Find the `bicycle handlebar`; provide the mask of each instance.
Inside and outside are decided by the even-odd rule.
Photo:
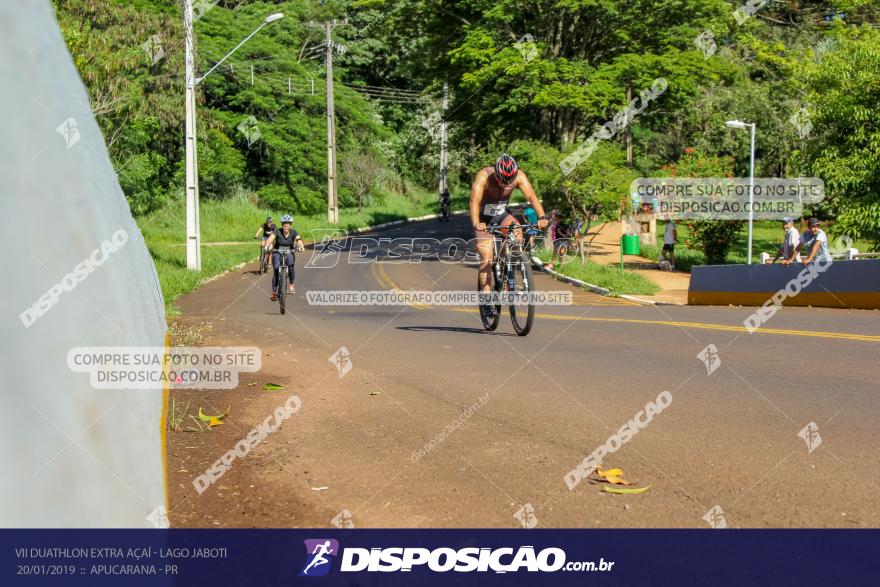
[[[539,229],[537,224],[531,224],[527,224],[489,225],[486,226],[486,232],[497,232],[499,233],[505,231],[520,229]]]

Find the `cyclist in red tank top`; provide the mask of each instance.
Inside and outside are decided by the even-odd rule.
[[[518,168],[516,161],[505,153],[496,161],[495,166],[482,169],[478,172],[472,185],[470,199],[470,217],[474,227],[480,261],[478,277],[479,291],[490,292],[489,274],[494,252],[492,235],[486,231],[487,224],[508,225],[515,222],[515,218],[508,212],[508,205],[511,194],[518,187],[539,215],[538,227],[542,229],[547,226],[547,217],[526,174]],[[516,238],[522,239],[521,231],[516,230]],[[494,310],[490,305],[485,308]]]

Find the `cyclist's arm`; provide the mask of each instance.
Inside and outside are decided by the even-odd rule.
[[[538,215],[540,225],[545,216],[545,212],[540,201],[537,196],[525,172],[520,171],[517,180],[517,185],[527,200],[531,203]],[[546,223],[546,219],[542,222]]]
[[[273,247],[275,240],[275,236],[274,231],[273,233],[269,235],[269,236],[265,242],[265,246],[267,249]]]
[[[483,195],[486,185],[488,177],[484,171],[477,174],[471,188],[470,201],[469,209],[472,225],[477,226],[480,222],[480,207]]]
[[[259,227],[254,237],[255,238],[260,238],[260,237],[263,233],[263,228],[261,227],[263,226]]]

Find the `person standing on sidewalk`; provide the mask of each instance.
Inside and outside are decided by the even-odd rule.
[[[664,242],[661,254],[661,262],[664,258],[669,261],[671,269],[675,269],[675,263],[674,246],[677,242],[677,227],[672,219],[669,219],[666,224],[664,235]]]

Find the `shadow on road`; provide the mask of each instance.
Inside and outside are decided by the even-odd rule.
[[[416,332],[433,331],[456,332],[474,334],[492,334],[500,336],[516,336],[515,334],[509,333],[490,332],[481,328],[472,328],[445,326],[400,326],[395,329],[400,330]]]

